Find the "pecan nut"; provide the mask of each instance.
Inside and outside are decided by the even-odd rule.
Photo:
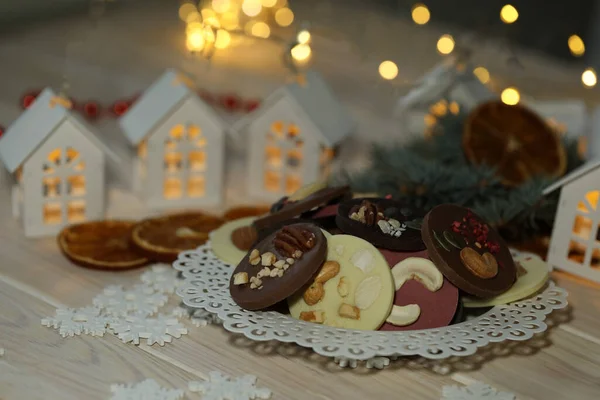
[[[274,236],[273,244],[276,250],[284,256],[296,259],[300,258],[303,253],[313,248],[316,244],[316,235],[308,230],[292,226],[285,226]]]
[[[375,204],[367,200],[363,200],[360,205],[356,205],[351,208],[349,215],[350,218],[356,220],[369,226],[374,226],[381,220],[385,219],[384,215],[379,207]]]

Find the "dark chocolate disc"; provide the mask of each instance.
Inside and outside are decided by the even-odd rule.
[[[255,220],[253,224],[258,231],[262,230],[273,224],[291,219],[300,215],[311,211],[315,211],[320,207],[325,206],[348,196],[352,193],[347,185],[340,187],[329,187],[321,189],[301,200],[293,201],[282,200],[274,205],[273,212],[265,216]]]
[[[500,235],[479,217],[466,208],[450,204],[443,204],[432,209],[424,218],[422,229],[422,237],[427,247],[429,257],[449,281],[468,294],[483,298],[493,297],[505,292],[513,285],[516,279],[516,267],[508,247]],[[491,265],[487,260],[492,259]],[[464,252],[465,247],[470,250]]]
[[[391,199],[375,198],[360,198],[346,201],[339,204],[336,220],[337,225],[344,232],[365,239],[377,247],[394,251],[413,252],[426,249],[422,240],[420,227],[425,213],[421,210],[412,210],[402,203]],[[365,217],[363,220],[361,206],[366,205]]]
[[[298,223],[288,225],[274,232],[252,248],[238,265],[232,275],[230,282],[230,293],[233,300],[241,307],[248,310],[258,310],[267,308],[287,298],[307,284],[318,270],[324,261],[327,253],[327,241],[320,228],[313,224]],[[261,270],[265,269],[282,271],[280,276],[261,276],[258,286],[255,279]],[[236,279],[248,280],[242,284],[235,284]],[[267,266],[263,265],[263,258],[270,260]],[[286,262],[290,259],[294,259],[292,263]],[[287,267],[280,267],[284,262]],[[254,251],[258,251],[258,257]]]

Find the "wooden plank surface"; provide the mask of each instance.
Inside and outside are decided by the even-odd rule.
[[[0,346],[7,352],[0,360],[0,399],[107,399],[110,384],[154,378],[165,386],[185,388],[187,380],[204,378],[213,369],[233,375],[252,373],[259,377],[259,385],[273,389],[275,399],[360,399],[369,398],[440,399],[443,385],[468,383],[475,379],[518,395],[518,399],[595,399],[600,391],[600,287],[563,273],[554,273],[554,280],[569,291],[570,309],[552,315],[550,331],[526,343],[499,344],[479,351],[476,355],[462,359],[433,362],[416,359],[398,361],[385,370],[341,369],[326,359],[298,347],[254,343],[213,326],[202,328],[190,327],[190,334],[164,347],[126,345],[109,335],[103,338],[81,337],[62,339],[55,331],[41,326],[40,318],[51,315],[58,305],[85,306],[106,284],[136,284],[142,271],[111,273],[77,268],[62,257],[53,238],[30,240],[23,238],[22,229],[10,216],[9,197],[10,178],[3,173],[0,178],[0,246]],[[50,85],[58,89],[66,70],[74,97],[109,102],[147,87],[165,67],[183,67],[183,27],[177,20],[175,6],[163,2],[109,13],[101,22],[97,31],[89,32],[89,20],[71,20],[31,27],[0,39],[0,75],[5,77],[0,95],[0,125],[8,126],[19,114],[18,98],[25,90]],[[412,60],[400,66],[401,73],[410,81],[440,60],[434,49],[440,30],[418,27],[370,14],[367,19],[378,22],[372,30],[356,32],[364,15],[351,6],[329,14],[319,6],[319,14],[314,15],[316,66],[323,73],[359,121],[359,135],[346,147],[342,160],[358,163],[364,155],[364,142],[376,140],[403,140],[391,115],[394,99],[403,89],[381,81],[375,72],[380,59]],[[278,57],[279,47],[270,43],[255,47],[246,39],[239,39],[248,45],[220,51],[210,64],[200,61],[192,64],[204,87],[219,92],[233,91],[247,97],[263,97],[291,76]],[[581,90],[578,71],[524,53],[521,62],[529,67],[511,83],[547,98],[550,89],[565,95],[578,95],[595,102],[594,92]],[[103,139],[123,158],[123,165],[113,166],[108,216],[142,218],[150,213],[125,191],[130,164],[129,150],[114,120],[102,120],[96,124]],[[233,144],[227,166],[227,204],[250,202],[240,190],[244,179],[243,146]],[[500,85],[503,81],[504,62],[500,53],[488,48],[476,53],[477,61],[489,67]],[[350,36],[364,33],[359,46],[372,52],[369,57],[351,52]],[[311,16],[313,2],[297,11],[299,21]],[[411,41],[384,40],[380,38],[411,37]],[[71,52],[65,60],[65,46],[75,41]],[[546,85],[543,79],[550,79],[554,85]]]

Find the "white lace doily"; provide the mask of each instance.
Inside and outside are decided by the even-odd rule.
[[[442,328],[410,331],[364,331],[335,328],[301,321],[276,312],[256,312],[243,310],[230,298],[229,283],[233,267],[220,261],[212,252],[209,242],[195,250],[183,252],[173,264],[174,268],[182,272],[184,283],[176,292],[187,306],[206,310],[219,316],[226,330],[241,334],[254,341],[276,341],[297,344],[311,349],[322,356],[355,360],[366,360],[376,357],[413,356],[417,355],[430,359],[441,359],[453,356],[466,356],[474,354],[478,348],[493,343],[507,340],[524,341],[547,329],[546,316],[553,311],[567,306],[567,292],[551,282],[545,290],[534,298],[511,304],[494,307],[484,314],[466,322]]]

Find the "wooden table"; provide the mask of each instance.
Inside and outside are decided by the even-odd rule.
[[[231,335],[218,326],[190,327],[189,334],[164,347],[124,344],[111,335],[100,338],[85,336],[63,339],[56,332],[41,325],[39,319],[52,315],[58,306],[82,307],[88,305],[93,297],[109,284],[129,285],[137,282],[141,271],[110,273],[77,268],[61,256],[53,238],[30,240],[23,237],[21,226],[10,217],[9,178],[5,174],[0,182],[0,346],[6,353],[0,360],[0,398],[7,400],[20,399],[107,399],[112,383],[137,382],[149,377],[168,387],[186,388],[188,381],[205,379],[209,371],[218,370],[233,376],[251,373],[259,377],[259,385],[274,390],[274,399],[362,399],[369,398],[440,399],[442,386],[480,380],[499,389],[516,393],[519,399],[596,399],[600,391],[600,287],[561,273],[554,273],[553,277],[559,285],[570,291],[568,310],[550,315],[551,330],[527,342],[493,346],[467,358],[439,364],[416,360],[399,362],[382,371],[363,369],[340,369],[332,361],[297,348],[256,344]],[[181,63],[182,27],[178,24],[173,7],[164,5],[111,14],[70,55],[67,66],[74,96],[109,101],[148,86],[163,68]],[[6,126],[19,115],[18,98],[23,90],[47,85],[58,86],[64,71],[64,45],[85,31],[86,21],[74,20],[26,29],[0,40],[0,72],[3,82],[0,98],[0,121]],[[375,102],[366,101],[364,97],[376,94],[389,103],[389,88],[381,84],[373,85],[377,69],[365,72],[370,60],[360,65],[348,63],[339,74],[332,59],[324,56],[319,65],[360,121],[360,130],[367,132],[368,140],[389,140],[394,124]],[[276,58],[262,66],[258,61],[247,67],[256,78],[249,81],[240,68],[249,59],[225,57],[214,61],[218,68],[208,71],[202,63],[197,68],[211,79],[204,81],[209,88],[262,96],[285,79],[287,73]],[[112,179],[108,215],[114,217],[141,217],[147,213],[124,189],[129,181]],[[119,176],[130,169],[129,153],[114,121],[105,120],[97,123],[104,138],[125,161],[118,167]],[[566,87],[571,78],[577,83],[577,75],[563,67],[539,62],[533,56],[525,61],[539,64],[548,75],[556,77],[554,88]],[[414,75],[437,61],[437,56],[433,52],[410,63]],[[242,178],[243,167],[233,162],[228,167],[229,187]],[[410,37],[434,46],[436,34],[434,30]],[[273,51],[270,43],[251,51],[255,58]],[[232,189],[228,191],[228,203],[241,202],[241,195]],[[400,23],[393,27],[411,36],[415,27]],[[400,48],[394,56],[410,55],[411,49]],[[564,93],[577,93],[579,89],[565,89]],[[353,85],[344,80],[354,75]]]

